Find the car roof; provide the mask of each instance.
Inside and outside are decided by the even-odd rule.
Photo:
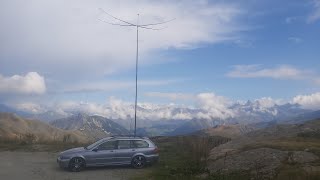
[[[131,140],[149,140],[149,138],[147,137],[141,137],[135,136],[137,137],[129,136],[112,136],[104,138],[105,140],[109,140],[113,139],[118,140],[119,139],[126,140],[130,139]]]
[[[144,140],[148,142],[151,146],[152,147],[156,145],[147,137],[139,137],[135,136],[137,137],[129,136],[110,136],[105,138],[104,138],[98,141],[100,141],[105,142],[109,140]],[[99,144],[101,144],[100,142]]]

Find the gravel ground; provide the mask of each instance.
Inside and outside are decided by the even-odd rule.
[[[140,175],[148,171],[148,168],[143,169],[139,170],[128,167],[110,167],[90,168],[83,171],[75,173],[66,171],[59,168],[56,162],[56,154],[47,152],[10,152],[6,151],[4,152],[0,152],[0,179],[9,180],[22,180],[20,179],[29,180],[85,180],[89,179],[108,180],[125,180],[135,176]]]

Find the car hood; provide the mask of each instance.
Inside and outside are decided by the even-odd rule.
[[[83,147],[79,147],[77,148],[73,148],[62,152],[59,154],[68,154],[77,153],[85,151],[85,148]]]

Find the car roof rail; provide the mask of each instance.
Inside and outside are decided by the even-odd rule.
[[[117,138],[135,138],[146,139],[150,139],[148,137],[144,136],[134,136],[130,135],[132,136],[128,135],[115,135],[114,136],[110,136],[112,139]]]

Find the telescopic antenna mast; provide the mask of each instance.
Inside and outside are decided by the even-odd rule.
[[[137,118],[137,109],[138,87],[138,74],[139,50],[139,28],[150,30],[161,30],[165,28],[154,28],[154,26],[156,26],[161,25],[172,21],[175,19],[173,19],[166,21],[155,23],[143,24],[139,24],[139,14],[137,14],[137,22],[136,24],[128,22],[129,21],[123,20],[121,19],[112,15],[101,8],[99,8],[100,11],[105,14],[117,21],[119,21],[117,23],[109,22],[104,20],[98,19],[101,21],[108,24],[116,26],[131,27],[136,27],[136,67],[135,86],[135,97],[134,116],[134,121],[135,119],[134,126],[134,137],[136,137],[136,130],[137,122],[136,124]]]

